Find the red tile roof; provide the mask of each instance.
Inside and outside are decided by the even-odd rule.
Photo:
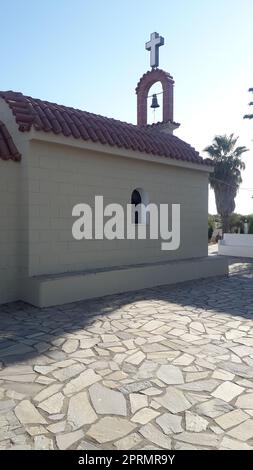
[[[0,122],[0,159],[5,160],[10,160],[19,161],[21,160],[21,156],[16,147],[5,125],[1,120]]]
[[[172,135],[166,134],[158,130],[151,130],[148,128],[141,128],[135,125],[61,105],[29,97],[16,92],[9,91],[5,92],[0,92],[0,97],[2,97],[10,107],[21,132],[29,131],[32,127],[38,131],[50,132],[68,137],[72,137],[85,140],[131,150],[168,158],[202,164],[210,165],[210,161],[203,159],[195,149],[177,137]]]

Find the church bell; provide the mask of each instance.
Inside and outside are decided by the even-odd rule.
[[[158,105],[157,95],[155,94],[153,94],[152,98],[152,102],[150,107],[155,109],[156,108],[160,107],[159,103]]]

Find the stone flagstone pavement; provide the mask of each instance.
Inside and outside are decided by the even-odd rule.
[[[163,287],[49,308],[39,309],[20,302],[0,306],[0,449],[249,449],[253,450],[253,264],[231,260],[230,278],[202,280],[171,287]]]

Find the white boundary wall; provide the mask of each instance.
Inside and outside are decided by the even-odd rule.
[[[219,241],[218,250],[218,254],[221,255],[244,257],[253,258],[253,234],[224,234],[224,239]]]

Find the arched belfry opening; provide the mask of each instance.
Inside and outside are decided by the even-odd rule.
[[[137,126],[143,126],[147,125],[147,100],[149,93],[150,89],[156,82],[160,82],[162,86],[162,104],[163,108],[162,112],[163,120],[162,122],[173,122],[173,89],[174,81],[170,74],[162,70],[158,69],[154,69],[144,74],[140,80],[136,88],[137,100]]]
[[[151,69],[142,76],[138,83],[136,88],[137,100],[137,125],[141,127],[147,126],[148,122],[147,102],[151,87],[159,81],[162,87],[162,92],[159,97],[162,107],[162,122],[158,123],[163,125],[161,129],[172,133],[175,128],[179,127],[179,124],[175,123],[173,119],[173,93],[174,81],[172,76],[167,72],[158,68],[159,64],[159,47],[164,44],[164,39],[157,33],[152,33],[149,42],[146,43],[146,48],[150,53],[150,63]],[[168,124],[165,130],[164,124]]]

